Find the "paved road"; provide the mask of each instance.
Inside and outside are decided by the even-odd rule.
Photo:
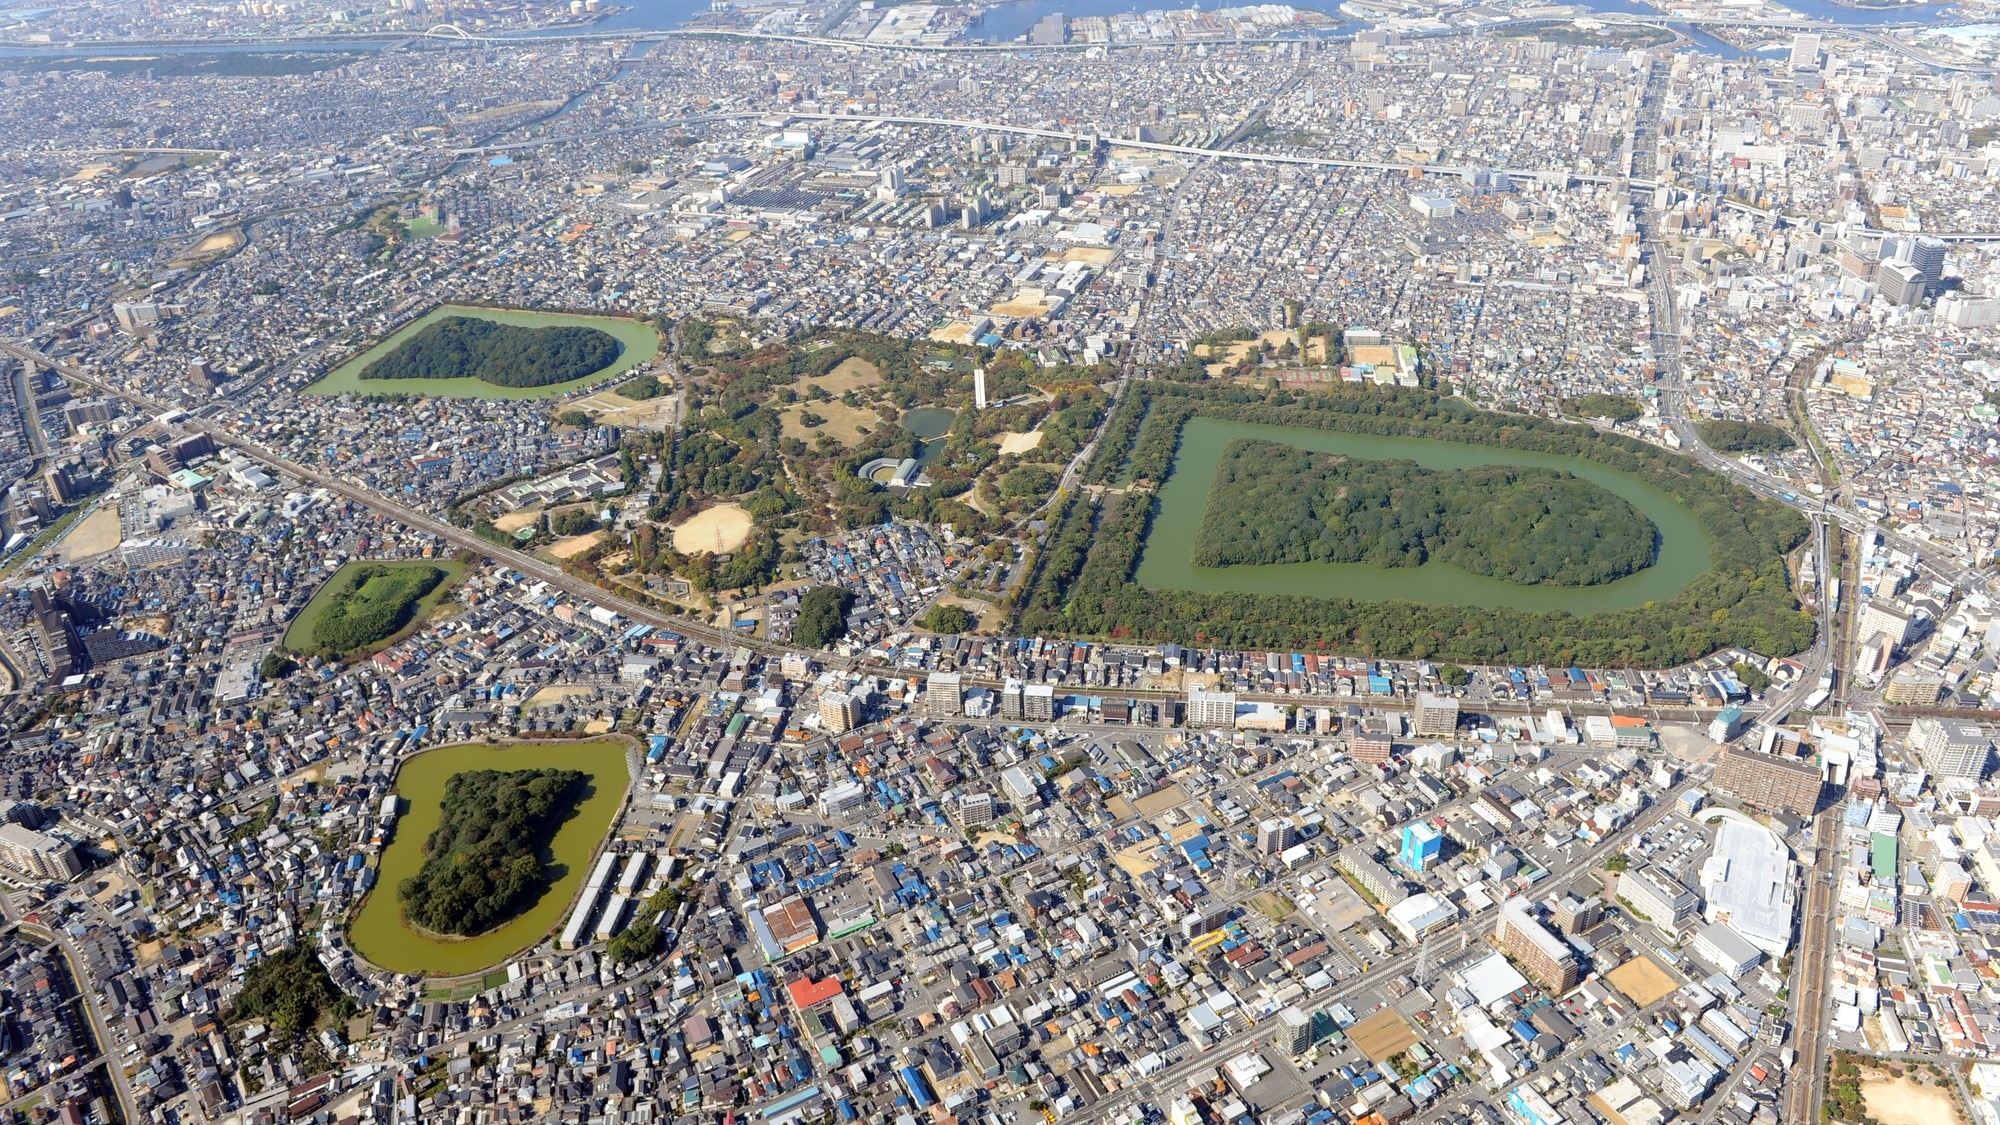
[[[71,977],[78,994],[78,1000],[89,1021],[99,1057],[96,1065],[102,1065],[111,1079],[122,1120],[126,1122],[138,1122],[142,1120],[122,1067],[113,1056],[116,1044],[96,1003],[96,982],[85,973],[82,960],[66,937],[58,932],[39,924],[24,921],[16,923],[22,932],[59,950],[67,963]]]

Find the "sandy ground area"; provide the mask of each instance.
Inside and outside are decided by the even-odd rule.
[[[601,531],[560,539],[550,546],[549,553],[557,559],[569,559],[581,554],[597,544],[604,537]]]
[[[1401,1053],[1420,1041],[1417,1031],[1400,1012],[1393,1008],[1386,1008],[1371,1015],[1350,1027],[1347,1032],[1350,1040],[1359,1051],[1378,1064]]]
[[[1611,983],[1638,1006],[1647,1007],[1673,992],[1678,986],[1677,981],[1667,972],[1644,955],[1632,959],[1607,974]]]
[[[826,375],[804,381],[804,386],[819,386],[836,397],[850,390],[857,390],[881,383],[881,374],[879,368],[871,362],[859,357],[850,357],[844,360]]]
[[[704,552],[723,554],[736,550],[746,541],[753,527],[753,518],[738,505],[726,504],[709,508],[697,514],[673,530],[673,543],[676,551],[686,555]]]
[[[232,230],[208,235],[194,246],[193,254],[202,255],[235,249],[242,244],[243,237],[240,232]]]
[[[1054,301],[1044,290],[1033,287],[1022,287],[1011,299],[997,303],[988,310],[994,316],[1016,318],[1032,318],[1046,316],[1054,306]]]
[[[1691,763],[1705,762],[1717,757],[1721,748],[1706,737],[1706,733],[1689,726],[1666,723],[1659,728],[1661,746],[1679,760]]]
[[[887,424],[873,409],[850,407],[837,400],[799,404],[782,409],[783,436],[797,438],[811,444],[816,434],[824,433],[847,446],[861,440],[863,427],[872,432]],[[807,410],[826,420],[823,425],[807,428],[802,419]]]
[[[64,563],[72,563],[104,554],[117,548],[122,540],[121,523],[117,506],[106,502],[79,522],[65,535],[58,549],[59,556]]]
[[[591,697],[595,692],[596,688],[580,685],[558,685],[543,687],[534,692],[523,704],[524,711],[555,705],[576,698]]]
[[[1885,1125],[1962,1125],[1963,1120],[1955,1097],[1946,1088],[1920,1085],[1907,1077],[1893,1079],[1879,1078],[1861,1081],[1860,1092],[1868,1114]]]
[[[505,513],[494,521],[494,526],[497,530],[508,533],[512,533],[533,525],[540,519],[542,513],[539,508],[528,508]]]
[[[1088,264],[1100,266],[1107,265],[1117,257],[1117,250],[1112,248],[1094,247],[1075,247],[1064,251],[1061,260],[1065,262],[1081,261]]]
[[[1004,455],[1029,451],[1037,448],[1041,445],[1044,435],[1040,430],[1024,433],[1009,432],[1000,434],[997,439],[999,452]]]
[[[1220,360],[1206,364],[1205,368],[1211,376],[1218,375],[1245,358],[1261,343],[1268,343],[1275,349],[1290,341],[1296,343],[1294,334],[1284,330],[1273,330],[1263,333],[1257,340],[1232,342],[1224,346]],[[1198,345],[1197,354],[1206,357],[1213,357],[1214,351],[1206,345]]]
[[[570,405],[593,415],[600,423],[624,427],[643,426],[652,423],[670,420],[675,398],[670,392],[645,401],[625,398],[614,391],[607,390],[580,399]]]

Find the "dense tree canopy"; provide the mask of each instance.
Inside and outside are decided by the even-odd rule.
[[[1417,566],[1435,557],[1475,573],[1519,584],[1589,585],[1615,580],[1652,564],[1658,534],[1648,519],[1626,501],[1598,485],[1558,470],[1495,465],[1436,472],[1405,460],[1361,460],[1260,440],[1238,439],[1225,448],[1194,546],[1194,562],[1209,567],[1317,561],[1359,563],[1388,567]]]
[[[359,376],[365,380],[477,378],[493,385],[518,388],[546,386],[582,378],[607,367],[617,360],[621,346],[614,335],[583,325],[525,327],[465,316],[449,316],[436,321],[366,367]]]
[[[454,775],[446,782],[441,823],[424,843],[422,868],[397,888],[406,919],[433,932],[467,936],[481,933],[505,922],[534,903],[550,882],[543,856],[559,828],[586,793],[587,775],[575,769],[474,770]]]
[[[922,627],[936,633],[945,634],[960,634],[969,630],[975,622],[971,613],[961,606],[942,603],[933,606],[921,622]]]
[[[1788,451],[1797,447],[1797,442],[1787,430],[1766,423],[1730,420],[1715,420],[1701,423],[1699,430],[1703,441],[1713,449],[1724,452],[1768,454]]]
[[[310,638],[313,652],[329,658],[344,657],[389,638],[412,620],[422,599],[446,578],[444,570],[434,567],[376,565],[361,567],[338,579],[343,585],[326,593],[331,600],[311,623]]]
[[[1341,598],[1161,590],[1144,589],[1132,581],[1155,509],[1153,494],[1140,487],[1100,503],[1083,495],[1069,498],[1058,511],[1018,610],[1020,632],[1163,639],[1194,645],[1305,651],[1340,651],[1465,663],[1582,663],[1601,666],[1671,666],[1733,645],[1772,655],[1799,652],[1813,641],[1814,623],[1793,598],[1784,556],[1807,535],[1803,517],[1683,458],[1632,439],[1534,417],[1486,412],[1427,393],[1359,387],[1302,395],[1232,386],[1204,387],[1155,380],[1130,389],[1120,405],[1143,419],[1127,449],[1102,448],[1090,468],[1099,480],[1163,481],[1171,466],[1183,424],[1194,415],[1380,435],[1403,435],[1580,457],[1644,477],[1694,513],[1712,540],[1711,567],[1673,598],[1622,611],[1587,615]]]
[[[354,1002],[334,985],[316,953],[304,944],[262,957],[248,968],[230,1014],[232,1022],[264,1019],[274,1042],[281,1047],[289,1046],[313,1030],[323,1015],[344,1018],[353,1012]]]
[[[1635,420],[1643,416],[1644,410],[1639,402],[1629,397],[1600,393],[1592,393],[1570,400],[1565,404],[1569,413],[1585,418],[1604,418],[1621,423]]]
[[[846,613],[854,595],[844,587],[823,586],[812,589],[802,596],[793,635],[794,644],[811,648],[821,648],[842,636],[846,630]]]

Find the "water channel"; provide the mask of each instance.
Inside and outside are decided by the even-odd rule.
[[[1194,418],[1185,425],[1173,466],[1159,493],[1159,507],[1135,579],[1146,588],[1337,597],[1366,601],[1399,601],[1541,611],[1564,610],[1582,614],[1622,610],[1673,597],[1709,567],[1712,541],[1696,517],[1666,492],[1634,475],[1578,458],[1425,439],[1352,434],[1314,429]],[[1371,459],[1406,459],[1438,471],[1485,465],[1519,465],[1566,470],[1624,498],[1652,520],[1660,535],[1659,555],[1652,567],[1617,581],[1589,587],[1527,586],[1476,575],[1448,563],[1432,562],[1416,568],[1388,568],[1356,563],[1306,563],[1208,568],[1192,564],[1193,545],[1225,446],[1237,437],[1277,441],[1305,449]]]
[[[453,976],[469,974],[494,966],[545,938],[563,917],[624,801],[630,781],[626,747],[619,740],[563,741],[507,745],[463,744],[424,751],[404,761],[396,777],[395,790],[404,805],[391,842],[383,852],[375,884],[349,929],[349,940],[356,952],[374,965],[393,972]],[[556,879],[537,903],[509,922],[474,938],[449,939],[420,932],[404,923],[397,894],[398,885],[421,868],[423,843],[441,822],[443,790],[452,775],[473,770],[519,770],[546,768],[580,769],[591,776],[590,789],[574,815],[559,828],[551,849]]]

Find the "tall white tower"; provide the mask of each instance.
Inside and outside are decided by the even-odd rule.
[[[974,390],[975,408],[982,410],[987,407],[986,373],[983,367],[975,367],[974,376]]]

